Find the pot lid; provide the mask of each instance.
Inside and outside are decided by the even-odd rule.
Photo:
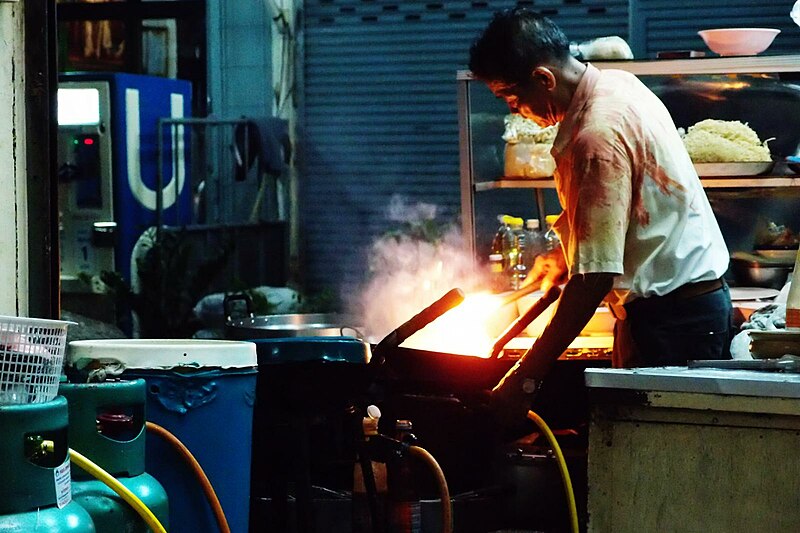
[[[126,369],[217,368],[244,368],[257,366],[256,346],[252,343],[244,341],[189,339],[103,339],[101,340],[83,340],[70,342],[67,354],[67,364],[81,367],[85,366],[86,360],[97,360],[106,363],[116,362]]]
[[[260,315],[228,320],[227,325],[234,328],[254,328],[272,330],[298,330],[328,328],[354,327],[357,321],[352,317],[334,313],[313,313],[309,314],[290,314]]]

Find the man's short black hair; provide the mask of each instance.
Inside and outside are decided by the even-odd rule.
[[[497,12],[483,33],[471,46],[469,67],[475,77],[485,81],[499,81],[507,83],[520,83],[528,80],[533,69],[545,63],[553,61],[561,62],[569,56],[569,42],[560,28],[550,19],[534,11],[519,7],[514,9]]]

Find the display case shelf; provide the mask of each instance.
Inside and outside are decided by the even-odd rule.
[[[708,58],[675,59],[608,61],[591,63],[599,69],[616,69],[625,70],[636,75],[699,75],[722,74],[759,74],[800,72],[800,55],[776,55],[771,56],[712,57]]]
[[[497,161],[498,147],[494,144],[503,132],[496,129],[502,126],[502,117],[507,111],[502,102],[496,101],[488,90],[472,88],[479,83],[468,70],[457,71],[459,110],[462,230],[473,253],[476,247],[476,232],[475,199],[476,193],[496,190],[526,189],[534,192],[540,219],[544,225],[544,191],[556,188],[553,178],[527,179],[497,176],[502,170],[502,160]],[[780,82],[786,81],[795,88],[800,78],[800,55],[761,55],[763,56],[609,61],[591,63],[601,69],[616,69],[625,70],[638,76],[687,77],[750,75],[751,79],[776,79]],[[719,190],[751,189],[755,190],[788,189],[792,191],[800,187],[800,175],[793,175],[781,162],[770,171],[760,176],[700,176],[703,188]],[[488,154],[496,158],[491,161],[487,159]]]
[[[725,177],[701,178],[701,182],[704,188],[712,189],[731,188],[763,188],[786,187],[800,187],[800,176],[765,176],[756,178],[750,177]],[[507,179],[501,178],[495,181],[478,182],[473,184],[474,192],[479,192],[500,189],[550,189],[555,187],[554,180],[546,178],[540,179],[521,179],[517,178]]]
[[[628,71],[636,75],[701,75],[724,74],[760,74],[800,72],[800,54],[792,55],[722,57],[706,57],[700,58],[600,61],[591,63],[599,69],[616,69]],[[457,81],[470,81],[475,79],[469,70],[459,70],[457,74]]]

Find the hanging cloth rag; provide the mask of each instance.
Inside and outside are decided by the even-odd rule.
[[[248,172],[257,160],[258,176],[266,175],[279,176],[291,157],[291,148],[288,129],[288,121],[272,117],[249,119],[236,125],[234,133],[234,176],[237,181],[245,181]]]

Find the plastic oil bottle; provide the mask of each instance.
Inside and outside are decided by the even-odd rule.
[[[489,258],[489,268],[491,279],[491,287],[494,292],[502,292],[508,289],[510,285],[510,281],[506,274],[509,265],[508,258],[509,241],[512,237],[509,221],[513,218],[508,215],[498,215],[497,218],[500,224],[493,238]]]
[[[786,308],[786,328],[791,329],[800,330],[800,249],[798,251],[787,297]]]
[[[515,233],[515,243],[513,248],[514,252],[513,258],[514,262],[511,268],[510,276],[512,289],[516,290],[521,288],[523,282],[528,274],[528,268],[525,262],[525,251],[527,247],[525,235],[522,231]]]
[[[559,215],[547,215],[545,219],[547,227],[544,237],[545,247],[546,251],[550,251],[560,246],[560,240],[558,236],[553,227],[554,223],[559,217]]]
[[[489,255],[489,269],[491,290],[494,292],[503,292],[506,288],[506,279],[503,266],[503,255],[499,253],[493,253]]]
[[[497,219],[500,224],[493,238],[491,246],[490,254],[496,254],[505,255],[511,235],[510,234],[511,229],[510,226],[510,222],[514,217],[505,214],[497,216]]]
[[[523,219],[518,217],[509,217],[508,222],[510,233],[507,243],[506,255],[507,259],[506,275],[508,279],[511,289],[515,290],[520,288],[522,282],[527,275],[527,268],[524,263],[525,233],[523,229]]]
[[[546,251],[546,246],[543,232],[541,231],[539,219],[527,219],[525,225],[525,243],[523,253],[523,261],[529,272],[533,267],[536,257]]]

